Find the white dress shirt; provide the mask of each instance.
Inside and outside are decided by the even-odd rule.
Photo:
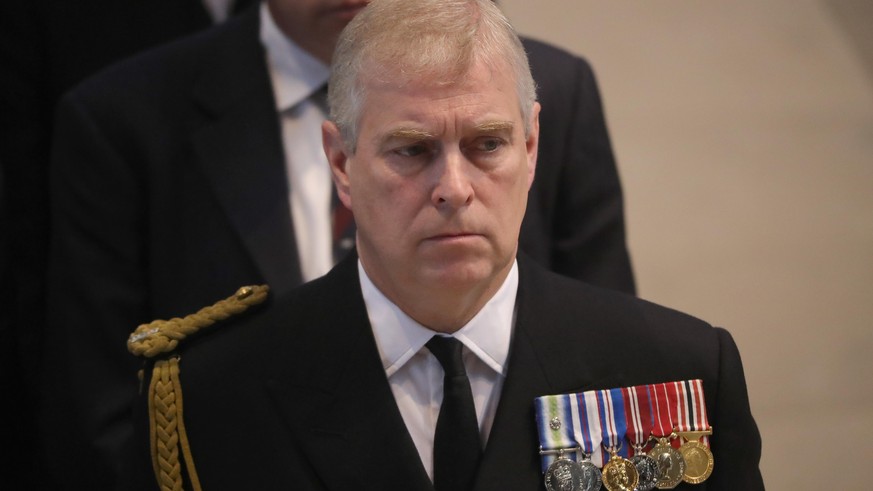
[[[433,447],[435,430],[443,395],[443,368],[424,345],[435,333],[411,318],[380,292],[370,280],[359,261],[358,265],[362,291],[368,314],[384,369],[402,417],[416,447],[428,475],[433,479]],[[468,323],[452,335],[464,344],[463,359],[470,381],[483,444],[488,440],[505,377],[507,360],[513,331],[518,280],[517,262],[515,263],[500,289]]]
[[[260,39],[265,49],[268,68],[280,121],[289,187],[289,202],[303,279],[308,281],[324,274],[333,266],[332,222],[331,213],[332,185],[330,170],[322,148],[321,125],[327,116],[325,105],[318,94],[329,79],[329,67],[299,47],[282,33],[270,15],[267,3],[260,5]]]
[[[214,23],[218,24],[226,20],[229,16],[235,0],[202,0],[204,7],[208,12]]]

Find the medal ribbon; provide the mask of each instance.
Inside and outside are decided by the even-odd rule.
[[[697,379],[680,382],[674,382],[677,389],[678,406],[682,410],[678,413],[682,416],[677,425],[681,431],[704,431],[710,428],[707,416],[702,384],[702,380]],[[709,446],[708,437],[703,437],[703,443]]]
[[[680,429],[684,417],[685,409],[680,399],[679,388],[681,386],[681,382],[669,382],[664,384],[667,395],[668,401],[669,414],[671,425],[674,429]],[[677,449],[681,446],[682,440],[680,437],[672,441],[671,445]]]
[[[541,450],[574,449],[578,444],[575,436],[577,432],[574,427],[574,419],[572,413],[572,402],[573,394],[563,394],[539,397],[535,399],[536,419],[540,442]],[[542,454],[541,459],[542,469],[544,473],[548,467],[556,458],[556,454]],[[566,457],[575,460],[575,452],[568,451]]]
[[[581,394],[576,394],[576,399],[580,417],[580,426],[583,432],[583,437],[580,442],[585,453],[590,455],[590,459],[596,466],[601,466],[604,460],[601,448],[602,434],[600,413],[598,409],[598,400],[597,391],[588,391]]]
[[[582,393],[542,396],[535,399],[536,420],[541,449],[547,451],[566,450],[564,457],[579,462],[582,458],[575,450],[580,447],[596,466],[602,467],[609,459],[601,446],[618,449],[618,454],[627,459],[632,454],[631,445],[624,444],[625,436],[631,444],[644,445],[652,435],[658,438],[669,437],[676,428],[680,431],[703,431],[709,429],[702,383],[700,379],[686,381],[655,384],[605,390],[593,390]],[[543,473],[557,456],[556,452],[541,455]],[[681,439],[675,439],[670,443],[677,448],[681,445]],[[709,447],[708,437],[703,437],[703,443]]]
[[[653,419],[652,404],[650,396],[651,386],[647,385],[642,385],[622,389],[624,400],[625,412],[628,423],[627,426],[627,438],[632,445],[645,446],[653,430],[654,423]],[[629,454],[634,455],[633,448],[629,448]]]
[[[621,388],[605,390],[597,391],[597,398],[600,410],[600,415],[603,443],[608,449],[613,449],[617,450],[619,455],[626,458],[628,457],[628,445],[624,445],[624,440],[627,430],[627,423],[623,398],[623,393]]]
[[[672,421],[670,417],[669,402],[665,383],[649,385],[651,391],[652,399],[652,406],[654,413],[654,420],[653,435],[658,438],[669,437],[673,430]]]

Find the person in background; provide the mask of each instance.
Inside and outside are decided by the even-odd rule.
[[[0,223],[7,246],[0,260],[8,265],[3,272],[3,290],[0,301],[0,333],[7,347],[4,374],[12,383],[3,387],[16,398],[7,408],[8,420],[20,422],[1,434],[7,447],[19,449],[14,457],[0,462],[0,474],[11,489],[56,489],[55,484],[48,481],[42,449],[33,435],[36,419],[45,322],[46,269],[49,237],[49,210],[48,173],[54,110],[61,95],[84,79],[112,63],[141,51],[211,26],[243,8],[250,0],[156,0],[146,1],[80,0],[74,2],[48,0],[39,2],[13,1],[0,3],[0,128],[0,164],[6,177],[5,207],[8,211]]]

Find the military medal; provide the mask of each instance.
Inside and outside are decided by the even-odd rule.
[[[571,409],[572,403],[568,394],[540,397],[535,400],[537,424],[540,441],[540,449],[541,461],[543,469],[545,486],[548,491],[581,491],[583,472],[575,460],[568,458],[568,454],[574,454],[579,452],[579,445],[575,439]]]
[[[599,491],[602,486],[600,469],[593,464],[587,456],[576,462],[563,456],[563,452],[559,452],[557,458],[549,465],[544,474],[544,482],[548,491]],[[548,451],[540,451],[541,454]],[[581,453],[581,449],[576,450]]]
[[[712,430],[708,423],[701,379],[673,383],[677,394],[679,420],[676,425],[678,434],[682,439],[684,444],[678,449],[686,463],[686,469],[683,476],[683,480],[691,484],[697,484],[705,481],[712,473],[714,466],[714,457],[708,446],[708,436],[712,435]]]
[[[540,453],[545,486],[548,491],[599,491],[602,485],[609,491],[649,491],[653,489],[673,489],[682,482],[697,484],[706,480],[712,473],[714,460],[707,437],[713,434],[708,422],[701,380],[691,380],[605,390],[593,390],[582,393],[544,396],[535,399],[536,419],[540,441]],[[652,439],[657,443],[647,452],[646,447]]]
[[[657,464],[660,477],[655,486],[659,489],[673,489],[682,481],[685,470],[685,461],[679,452],[670,445],[670,441],[668,437],[658,438],[658,442],[648,454]]]
[[[673,432],[670,404],[665,384],[655,384],[650,387],[654,413],[654,426],[652,434],[658,443],[647,453],[657,464],[660,475],[656,485],[657,489],[673,489],[682,481],[685,471],[686,464],[680,453],[671,446],[670,440],[678,436]]]
[[[565,394],[559,395],[538,397],[535,402],[539,435],[545,486],[548,491],[597,491],[601,488],[600,469],[590,461],[590,453],[595,441],[600,444],[600,429],[598,421],[595,432],[589,420],[582,394]],[[575,460],[568,457],[574,455]]]
[[[639,480],[639,476],[636,467],[631,460],[623,458],[617,454],[617,449],[611,447],[610,452],[611,458],[604,466],[602,472],[603,485],[610,491],[633,491],[637,487]]]
[[[559,453],[557,458],[551,463],[544,473],[544,480],[547,491],[577,491],[582,490],[582,468],[574,461],[564,457],[563,453]]]
[[[648,491],[654,489],[661,477],[660,469],[656,461],[651,457],[644,453],[636,453],[630,459],[636,468],[639,478],[639,482],[634,491]]]
[[[600,468],[594,465],[590,459],[591,458],[586,458],[579,462],[579,467],[582,472],[580,481],[581,485],[580,489],[584,491],[599,491],[602,485],[602,476]]]
[[[602,472],[603,485],[610,491],[633,491],[638,484],[639,478],[636,468],[632,462],[626,458],[628,449],[623,444],[627,429],[622,389],[614,389],[597,391],[603,439],[603,446],[609,451],[610,457],[603,467]],[[623,451],[624,455],[618,453]]]
[[[650,394],[650,386],[643,385],[623,389],[625,412],[628,421],[627,426],[627,438],[631,445],[633,454],[630,460],[634,465],[639,477],[639,482],[633,491],[649,491],[654,489],[660,477],[660,472],[656,461],[645,453],[644,448],[648,444],[654,423]]]
[[[687,441],[680,447],[679,451],[686,463],[686,469],[682,480],[692,484],[697,484],[705,481],[711,474],[714,467],[714,458],[709,448],[699,441]],[[691,436],[695,436],[700,437],[711,434],[711,432],[688,432],[679,434],[684,438]]]

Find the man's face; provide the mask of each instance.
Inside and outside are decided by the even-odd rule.
[[[274,20],[286,36],[290,38],[301,47],[326,63],[329,63],[339,35],[342,30],[360,10],[366,6],[369,0],[268,0],[269,9]]]
[[[516,252],[519,231],[535,169],[538,135],[538,103],[532,112],[531,133],[526,137],[514,81],[507,66],[495,71],[478,62],[458,83],[441,86],[423,79],[402,84],[367,79],[355,153],[350,155],[345,149],[332,122],[325,125],[325,144],[342,201],[353,210],[358,229],[357,250],[367,273],[384,293],[394,300],[407,289],[439,292],[449,289],[460,292],[481,289],[496,291],[510,268]]]

